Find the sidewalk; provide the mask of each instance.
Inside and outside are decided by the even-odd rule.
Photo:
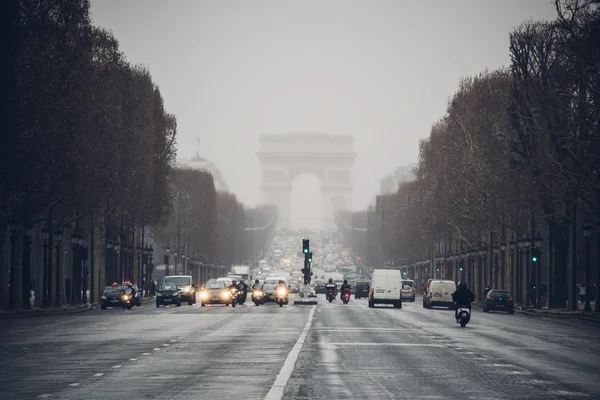
[[[0,319],[20,318],[29,317],[53,315],[75,314],[99,308],[99,304],[93,303],[94,304],[76,305],[65,305],[61,307],[40,308],[38,307],[30,309],[1,310],[0,311]]]
[[[594,322],[600,322],[600,313],[585,313],[581,310],[577,311],[572,311],[565,308],[559,309],[536,309],[528,307],[516,307],[515,311],[525,315],[532,316],[542,317],[561,318],[576,318]]]

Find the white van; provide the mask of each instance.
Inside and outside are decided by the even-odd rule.
[[[402,308],[402,286],[401,284],[402,278],[399,270],[376,269],[373,270],[370,288],[370,292],[368,305],[372,308],[376,304],[392,304],[396,308]]]
[[[454,309],[454,303],[452,299],[452,295],[456,289],[456,285],[454,281],[448,280],[432,280],[429,286],[427,293],[426,301],[424,303],[425,308],[440,307],[447,307],[450,309]]]

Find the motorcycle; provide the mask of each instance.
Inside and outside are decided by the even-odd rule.
[[[289,294],[288,290],[287,290],[283,288],[277,288],[275,295],[275,302],[279,304],[280,307],[283,307],[283,305],[288,303],[288,294]]]
[[[231,295],[231,299],[230,306],[234,308],[236,306],[238,297],[238,290],[235,288],[231,288],[230,291]]]
[[[237,298],[238,305],[243,305],[245,302],[247,298],[247,291],[246,289],[242,290],[243,289],[238,289]]]
[[[348,304],[350,300],[350,290],[346,289],[347,290],[344,290],[342,294],[341,299],[343,303],[344,304]]]
[[[130,292],[128,293],[123,293],[121,296],[121,301],[124,309],[126,308],[130,311],[133,306],[133,297]]]
[[[253,289],[251,297],[256,306],[259,306],[260,304],[264,304],[264,293],[262,289]]]
[[[460,323],[461,327],[465,327],[468,322],[470,321],[470,317],[471,311],[467,306],[461,306],[458,311],[458,316],[457,323]]]
[[[326,299],[331,303],[335,298],[335,294],[333,289],[328,289],[326,295]]]

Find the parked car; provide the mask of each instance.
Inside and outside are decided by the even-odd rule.
[[[514,303],[513,298],[510,292],[505,290],[492,289],[487,293],[487,297],[484,298],[482,304],[484,312],[495,311],[505,311],[510,314],[514,314]]]

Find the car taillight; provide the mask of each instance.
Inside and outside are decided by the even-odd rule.
[[[513,302],[513,299],[512,298],[508,298],[507,301],[509,302]]]
[[[374,288],[371,288],[371,296],[375,295],[374,294]]]
[[[400,289],[400,296],[402,296],[402,289]]]
[[[487,298],[488,301],[492,301],[495,299],[493,297],[489,296]]]

